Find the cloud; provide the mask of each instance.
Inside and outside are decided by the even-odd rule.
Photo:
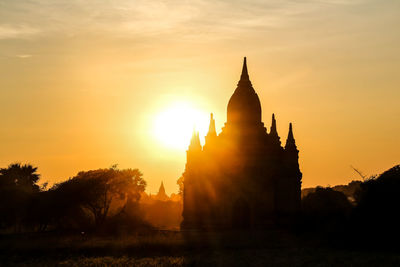
[[[62,0],[58,1],[44,0],[19,0],[17,1],[7,1],[0,5],[0,39],[15,38],[25,38],[33,36],[41,31],[49,33],[63,34],[69,36],[85,32],[106,33],[111,35],[126,36],[152,36],[160,34],[176,34],[193,36],[195,31],[203,38],[205,33],[217,36],[229,35],[230,32],[253,31],[283,26],[301,15],[323,8],[326,3],[338,5],[348,4],[351,0],[324,0],[302,1],[284,0],[280,1],[250,0],[245,1],[233,0],[195,0],[191,1],[171,0],[155,0],[151,1],[145,0],[128,1],[118,0],[111,1],[87,0]],[[7,24],[16,26],[1,26],[2,22]],[[23,26],[17,25],[22,22]],[[363,0],[354,0],[358,2]]]
[[[17,55],[16,56],[16,57],[24,59],[25,58],[29,58],[33,56],[29,54],[19,54]]]
[[[31,37],[41,32],[37,29],[27,26],[22,25],[18,26],[17,26],[0,25],[0,39],[22,39]]]

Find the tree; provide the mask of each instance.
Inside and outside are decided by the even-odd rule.
[[[37,184],[41,176],[37,172],[37,167],[33,167],[32,165],[28,164],[21,165],[20,163],[9,164],[8,168],[4,168],[0,169],[0,188],[16,189],[21,190],[27,192],[38,192],[40,188]]]
[[[29,209],[28,206],[34,195],[40,191],[40,188],[37,184],[41,176],[37,172],[37,167],[33,167],[32,165],[28,164],[21,165],[20,163],[9,164],[8,168],[0,168],[0,227],[6,228],[12,226],[16,227],[13,229],[16,231],[20,230],[22,224],[26,223]]]
[[[302,204],[303,212],[320,216],[325,216],[329,217],[334,216],[341,216],[347,214],[351,209],[351,205],[345,194],[341,192],[334,190],[329,187],[325,188],[321,187],[317,187],[315,192],[310,193],[302,199]]]
[[[68,207],[68,210],[72,210],[82,208],[90,213],[94,220],[95,225],[99,226],[103,224],[109,214],[112,203],[119,201],[124,203],[117,208],[121,211],[128,202],[137,202],[140,198],[140,193],[145,191],[146,183],[142,177],[142,173],[137,169],[131,169],[119,170],[114,167],[107,169],[92,170],[84,172],[80,172],[74,177],[65,182],[56,185],[53,189],[58,195],[71,200],[73,205]],[[68,202],[63,204],[68,206]]]
[[[357,227],[361,228],[370,233],[380,235],[383,233],[389,233],[393,237],[395,233],[400,237],[400,231],[399,227],[400,221],[400,216],[398,212],[400,204],[400,164],[380,174],[378,177],[373,177],[363,182],[355,195],[357,204],[355,211],[355,220],[357,223]]]
[[[177,183],[179,187],[179,193],[182,197],[183,194],[184,182],[184,178],[182,175],[177,181]]]
[[[302,199],[303,227],[306,229],[317,229],[324,230],[329,232],[333,231],[334,232],[344,227],[345,224],[352,210],[352,206],[345,194],[341,192],[333,190],[332,188],[317,187],[315,191],[308,194]]]

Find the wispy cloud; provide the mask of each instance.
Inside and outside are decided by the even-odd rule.
[[[32,55],[28,54],[20,54],[16,55],[16,57],[21,58],[23,59],[32,57]]]
[[[259,31],[265,29],[284,26],[295,18],[322,8],[327,5],[348,5],[352,3],[358,3],[364,0],[329,0],[295,1],[291,0],[273,1],[250,0],[246,1],[230,0],[195,0],[191,1],[171,0],[143,0],[129,1],[115,0],[111,2],[107,2],[96,0],[62,0],[58,1],[42,0],[19,0],[0,3],[0,39],[15,38],[24,38],[33,36],[41,31],[54,34],[74,35],[83,32],[105,33],[111,35],[128,36],[153,36],[159,34],[178,34],[182,37],[187,35],[193,37],[196,32],[203,37],[205,33],[219,37],[230,34],[230,32],[251,31]],[[21,21],[30,27],[18,25]]]
[[[4,25],[0,25],[0,39],[20,39],[32,37],[40,32],[38,29],[23,25],[15,26]]]

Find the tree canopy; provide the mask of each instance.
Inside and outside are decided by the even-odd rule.
[[[56,192],[61,198],[61,201],[68,199],[73,201],[73,203],[63,203],[66,205],[70,204],[75,208],[79,207],[89,212],[92,216],[96,225],[101,225],[106,219],[109,213],[111,205],[114,201],[122,201],[123,205],[118,208],[122,210],[127,202],[138,201],[140,198],[140,193],[145,191],[146,183],[142,177],[142,173],[137,169],[127,169],[121,170],[114,168],[108,169],[102,169],[79,172],[76,176],[64,182],[55,185],[51,190]]]

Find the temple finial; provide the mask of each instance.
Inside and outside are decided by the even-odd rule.
[[[239,87],[246,88],[254,90],[252,87],[252,85],[249,77],[247,65],[247,59],[245,56],[244,58],[242,70],[241,76],[239,81],[238,84]]]
[[[248,70],[247,67],[247,59],[248,58],[244,57],[243,68],[242,66],[241,80],[249,80]]]

